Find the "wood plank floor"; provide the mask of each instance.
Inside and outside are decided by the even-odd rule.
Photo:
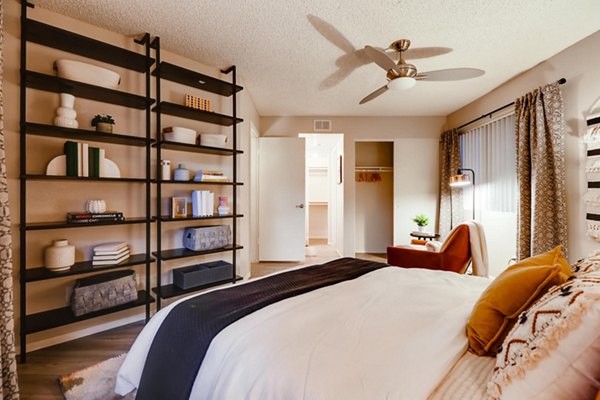
[[[21,399],[42,400],[63,400],[64,398],[57,382],[59,376],[74,372],[128,351],[131,345],[143,327],[142,322],[128,325],[29,353],[27,357],[27,363],[18,365],[18,375],[21,394]],[[331,247],[321,242],[311,242],[307,254],[306,261],[294,263],[257,263],[251,265],[251,276],[256,277],[302,265],[310,265],[323,263],[340,257]],[[385,254],[356,254],[357,258],[369,259],[376,261],[385,262]]]

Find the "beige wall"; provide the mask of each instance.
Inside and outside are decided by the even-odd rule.
[[[566,169],[568,214],[569,260],[574,261],[598,249],[599,243],[586,238],[585,206],[582,199],[587,189],[585,171],[585,148],[581,138],[586,130],[585,118],[592,111],[600,112],[600,76],[598,72],[600,67],[600,31],[599,31],[504,84],[481,98],[448,116],[447,126],[455,127],[510,102],[535,88],[564,77],[568,82],[560,87],[563,94],[566,125]]]
[[[437,144],[440,133],[445,123],[445,117],[324,117],[332,120],[332,132],[344,133],[344,199],[343,256],[353,256],[355,252],[355,186],[354,174],[355,158],[355,142],[367,140],[372,141],[394,141],[401,148],[407,148],[401,145],[411,143],[410,150],[415,156],[417,164],[408,162],[395,165],[395,169],[400,168],[404,165],[417,175],[422,174],[419,170],[419,154],[423,154],[428,163],[431,154],[437,161]],[[261,135],[275,137],[296,136],[300,133],[307,133],[312,132],[314,119],[323,117],[261,117],[260,124]],[[426,172],[427,178],[433,180],[435,188],[430,187],[427,194],[423,193],[423,197],[433,204],[437,202],[437,170],[431,176],[429,168]],[[394,222],[395,226],[403,223],[395,213]],[[423,212],[417,209],[407,211],[408,214]],[[407,185],[406,193],[410,193],[410,185]],[[407,139],[423,139],[422,143],[417,140],[412,141]],[[402,184],[415,183],[414,179],[410,182],[402,182]],[[394,157],[395,163],[399,160],[395,153]],[[398,202],[395,198],[395,207]]]
[[[62,220],[66,212],[82,210],[86,200],[97,198],[105,199],[110,209],[123,210],[126,216],[143,216],[145,202],[143,185],[119,183],[115,184],[68,182],[48,183],[44,181],[27,183],[28,222]],[[20,246],[18,231],[19,209],[19,88],[20,4],[16,1],[5,2],[4,67],[5,131],[9,193],[13,224],[15,299],[19,299],[18,287]],[[86,228],[32,232],[28,234],[27,267],[43,266],[43,248],[49,245],[52,239],[66,238],[77,247],[76,260],[90,259],[92,245],[100,242],[119,239],[128,240],[134,252],[144,252],[144,225],[133,225],[118,227]],[[30,350],[143,318],[143,307],[131,310],[31,335],[28,340]],[[34,44],[28,44],[28,69],[53,75],[52,62],[60,57],[85,61],[117,71],[122,75],[121,89],[143,95],[145,91],[143,75],[99,62]],[[144,136],[144,112],[77,98],[75,104],[80,128],[91,129],[90,121],[93,114],[104,113],[113,115],[116,121],[115,132]],[[245,121],[238,126],[238,147],[245,151],[239,159],[239,180],[246,183],[239,191],[239,212],[247,215],[249,211],[249,133],[251,120],[258,126],[258,115],[248,91],[244,90],[238,98],[238,113]],[[31,18],[42,21],[113,44],[134,50],[141,50],[131,39],[36,7],[28,13]],[[27,312],[32,313],[66,305],[73,277],[28,284]],[[29,173],[45,173],[45,166],[50,159],[62,153],[63,139],[28,137],[27,168]],[[144,149],[106,144],[100,144],[106,151],[107,158],[117,162],[123,176],[144,177]],[[27,89],[28,121],[51,124],[58,101],[58,94]],[[162,156],[176,164],[183,159],[190,170],[205,167],[224,169],[228,174],[232,173],[230,159],[169,151]],[[216,110],[227,114],[231,113],[231,100],[205,92],[193,90],[164,80],[162,99],[181,103],[185,92],[212,98]],[[178,56],[167,51],[161,51],[162,59],[226,80],[231,78],[226,75],[221,76],[218,70]],[[165,116],[162,124],[175,124],[190,127],[202,132],[224,132],[231,138],[232,129]],[[248,240],[249,236],[247,221],[241,219],[238,241],[247,248],[239,252],[239,274],[249,276]],[[163,224],[165,237],[163,246],[181,246],[180,233],[185,224]],[[209,259],[203,259],[164,263],[163,281],[171,282],[171,268]],[[164,196],[179,195],[190,196],[191,187],[165,185]],[[134,268],[139,272],[138,281],[143,285],[143,266]],[[167,202],[163,202],[163,212],[166,212]],[[231,194],[231,189],[225,189],[224,194]],[[214,259],[227,258],[216,254]],[[155,194],[152,200],[154,214]],[[18,315],[19,305],[17,300],[16,309]],[[153,247],[155,231],[153,226]]]

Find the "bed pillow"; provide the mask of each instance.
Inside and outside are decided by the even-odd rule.
[[[571,275],[571,268],[561,252],[563,247],[559,246],[548,252],[525,259],[509,267],[494,280],[482,294],[474,307],[467,325],[467,333],[469,344],[469,349],[476,354],[494,356],[509,330],[513,326],[517,316],[552,287],[564,283]]]
[[[578,261],[571,266],[574,274],[577,276],[588,273],[593,272],[600,272],[600,251],[598,253],[588,257],[582,259]]]
[[[442,246],[442,243],[438,241],[429,241],[427,242],[426,242],[425,246],[428,251],[435,252],[439,252]]]
[[[600,379],[600,272],[594,272],[578,276],[551,290],[529,309],[521,314],[518,322],[509,333],[497,357],[494,372],[488,386],[488,394],[494,399],[593,399],[597,392]]]

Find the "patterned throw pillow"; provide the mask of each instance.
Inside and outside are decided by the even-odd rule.
[[[496,359],[496,366],[491,380],[488,384],[488,395],[494,399],[581,399],[594,398],[600,384],[600,271],[581,274],[560,285],[553,288],[537,302],[519,316],[518,322],[508,334]]]
[[[592,272],[600,272],[600,254],[595,254],[595,255],[588,257],[582,259],[571,265],[574,274],[578,276],[584,274]]]

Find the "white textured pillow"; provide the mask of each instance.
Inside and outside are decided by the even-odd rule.
[[[494,399],[518,400],[523,399],[571,399],[593,399],[600,386],[600,272],[591,272],[577,277],[552,289],[519,317],[519,321],[509,333],[497,357],[495,370],[488,387],[488,394]]]
[[[425,245],[425,246],[428,251],[435,252],[439,252],[442,246],[442,243],[438,241],[427,241]]]

